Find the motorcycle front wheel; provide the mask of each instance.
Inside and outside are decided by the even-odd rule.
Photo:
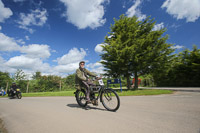
[[[114,90],[110,89],[106,89],[102,92],[101,96],[101,100],[104,107],[109,111],[117,111],[119,109],[120,105],[120,100],[118,95]]]
[[[17,98],[19,99],[23,98],[22,97],[21,93],[17,93]]]

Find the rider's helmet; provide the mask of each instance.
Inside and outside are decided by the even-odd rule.
[[[13,81],[12,85],[16,85],[15,81],[14,83]]]
[[[79,61],[79,67],[81,63],[84,63],[85,65],[85,61],[81,61],[80,63]]]

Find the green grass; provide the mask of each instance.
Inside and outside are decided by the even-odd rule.
[[[38,97],[53,96],[74,96],[74,94],[75,90],[73,91],[67,91],[53,92],[44,92],[30,93],[22,93],[22,96],[25,97]]]
[[[133,90],[135,91],[131,90],[126,90],[126,91],[124,90],[123,89],[121,93],[119,90],[117,91],[119,96],[134,96],[149,95],[154,95],[167,94],[171,94],[174,92],[171,90],[160,90],[146,89],[141,89],[137,90]]]
[[[139,89],[141,90],[134,90],[136,91],[130,90],[124,90],[121,92],[122,91],[117,91],[118,95],[121,96],[132,96],[147,95],[154,95],[167,94],[171,94],[174,92],[170,90],[159,90],[147,89],[143,89],[145,90]],[[24,98],[25,97],[32,97],[36,96],[34,97],[41,96],[74,96],[74,92],[75,90],[71,91],[67,91],[55,92],[47,92],[31,93],[24,93],[22,94]]]
[[[122,92],[119,90],[117,90],[118,95],[121,96],[133,96],[148,95],[154,95],[167,94],[171,94],[174,92],[171,90],[161,90],[145,89],[140,89],[138,90],[134,90],[136,91],[130,90],[123,90]],[[53,92],[45,92],[29,93],[22,93],[22,96],[25,97],[41,97],[56,96],[74,96],[74,94],[75,90],[69,90],[71,91],[67,91]],[[2,97],[6,97],[8,96],[4,96]]]

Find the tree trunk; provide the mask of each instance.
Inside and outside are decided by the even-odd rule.
[[[126,77],[127,81],[127,89],[130,89],[130,75],[128,73]]]
[[[29,80],[27,83],[27,88],[26,93],[28,93],[29,89]]]
[[[60,92],[62,87],[61,81],[60,79]]]
[[[7,81],[6,90],[6,94],[7,92],[8,87],[8,83]]]
[[[135,78],[134,76],[135,80],[134,90],[135,88],[135,90],[138,89],[138,77],[137,72],[136,70],[134,74]]]

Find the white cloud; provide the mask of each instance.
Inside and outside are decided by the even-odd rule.
[[[173,49],[181,49],[185,47],[180,45],[176,45],[171,47]]]
[[[13,15],[13,12],[9,9],[11,8],[6,8],[3,3],[2,0],[0,0],[0,22],[4,22],[4,20],[9,18],[9,17]]]
[[[6,61],[3,59],[4,58],[0,56],[0,63],[1,65]]]
[[[55,50],[51,50],[51,52],[56,53],[58,52]]]
[[[26,53],[28,57],[35,58],[47,58],[51,55],[50,53],[50,49],[48,45],[34,44],[33,44],[26,46],[22,46],[20,50],[22,54],[23,53]]]
[[[96,68],[91,70],[91,71],[96,73],[99,74],[105,74],[104,68],[105,67],[101,66]]]
[[[146,15],[141,13],[141,12],[140,8],[139,8],[142,2],[142,0],[135,0],[134,4],[127,10],[126,15],[129,17],[137,16],[139,21],[144,20],[146,17]]]
[[[99,53],[103,53],[103,47],[102,46],[106,44],[97,44],[95,48],[95,52]]]
[[[82,48],[81,47],[80,51],[76,48],[74,48],[70,50],[69,53],[68,53],[64,55],[60,58],[57,59],[58,63],[58,64],[62,65],[66,65],[70,63],[78,62],[82,60],[83,60],[86,55],[86,51]]]
[[[122,7],[122,8],[126,8],[126,2],[124,0]]]
[[[0,71],[6,71],[10,73],[14,73],[18,70],[16,69],[21,69],[26,72],[29,73],[36,71],[38,71],[52,73],[52,70],[48,63],[44,63],[43,60],[43,59],[47,58],[51,55],[49,46],[47,45],[33,44],[25,46],[21,46],[16,43],[25,43],[22,39],[16,40],[13,38],[7,36],[2,33],[0,33],[0,51],[8,51],[12,52],[13,51],[17,51],[24,54],[19,56],[15,56],[7,60],[4,60],[0,55]]]
[[[177,24],[174,23],[168,27],[171,28],[176,32],[181,25],[179,24]]]
[[[2,29],[1,25],[0,27],[0,31]]]
[[[93,69],[96,67],[102,66],[103,65],[99,62],[95,62],[97,63],[91,63],[86,66]]]
[[[5,66],[6,60],[2,59],[4,58],[0,56],[0,71],[5,72],[13,73],[17,70],[7,67],[6,64]]]
[[[16,69],[20,69],[32,71],[42,71],[40,72],[48,71],[49,68],[50,70],[50,68],[49,64],[45,63],[43,63],[43,61],[41,59],[37,58],[31,58],[24,55],[19,55],[21,56],[16,56],[9,59],[9,60],[4,64],[8,67]]]
[[[19,39],[15,41],[21,44],[25,44],[26,43],[22,40],[24,39]]]
[[[70,73],[75,72],[75,71],[79,66],[79,62],[73,62],[75,63],[71,63],[64,65],[59,65],[55,67],[54,68],[55,71],[61,73]]]
[[[159,24],[154,25],[154,28],[151,30],[155,31],[160,30],[164,28],[164,23],[162,22]]]
[[[42,26],[46,23],[48,14],[46,9],[42,8],[44,9],[39,10],[41,9],[31,10],[31,13],[28,14],[20,13],[20,20],[16,22],[19,24],[19,28],[25,29],[26,30],[30,32],[31,33],[35,32],[34,31],[31,27],[30,29],[30,26]]]
[[[23,2],[27,0],[25,0],[12,0],[15,2]]]
[[[69,22],[73,24],[79,28],[77,29],[84,29],[88,27],[89,27],[93,29],[103,25],[106,21],[107,20],[103,18],[104,14],[104,8],[103,4],[106,2],[108,2],[108,0],[59,0],[64,3],[66,7],[66,11],[64,14],[65,17],[67,17],[67,22]]]
[[[78,48],[73,48],[66,54],[59,58],[57,58],[56,62],[59,63],[55,66],[51,66],[43,61],[51,55],[51,51],[55,51],[50,49],[49,45],[33,44],[21,46],[17,44],[17,41],[20,42],[24,42],[20,39],[16,40],[3,34],[4,33],[0,33],[0,51],[17,51],[21,53],[21,55],[12,57],[7,60],[4,60],[0,55],[0,71],[7,71],[10,73],[15,73],[18,69],[22,69],[24,72],[29,73],[33,73],[36,71],[41,71],[42,73],[49,74],[53,74],[62,76],[66,74],[66,73],[70,73],[75,72],[75,71],[79,66],[79,62],[86,59],[84,59],[87,54],[85,50],[83,48],[77,49]]]
[[[36,62],[37,64],[38,59],[29,58],[23,55],[19,56],[16,56],[9,59],[7,63],[6,61],[6,65],[10,67],[12,67],[17,69],[21,68],[19,69],[28,69],[29,67],[29,69],[33,67],[35,64]]]
[[[25,36],[26,41],[27,40],[30,40],[29,36]]]
[[[48,45],[40,44],[32,44],[25,46],[26,45],[22,46],[18,45],[17,43],[25,44],[25,43],[22,39],[16,40],[13,38],[9,37],[2,33],[0,33],[0,51],[20,51],[21,53],[25,53],[26,55],[26,56],[34,58],[47,58],[51,55],[50,53],[50,49]]]
[[[0,33],[0,51],[17,51],[21,48],[20,47],[16,42],[16,40],[3,34],[4,33]]]
[[[18,70],[16,69],[21,69],[26,73],[34,73],[35,71],[39,71],[43,74],[50,75],[54,75],[65,76],[70,73],[74,73],[79,66],[79,62],[83,60],[87,61],[84,59],[87,54],[85,50],[81,48],[80,49],[74,48],[73,48],[66,54],[56,60],[58,64],[54,66],[51,66],[47,63],[45,63],[43,58],[45,58],[49,57],[49,49],[50,49],[48,45],[31,44],[33,45],[23,46],[21,47],[20,52],[25,54],[18,55],[20,56],[15,56],[11,58],[6,61],[0,55],[0,71],[7,71],[10,73],[14,73]],[[106,73],[103,71],[104,67],[98,62],[94,63],[86,64],[86,68],[93,72],[95,72],[99,74]],[[45,53],[46,50],[48,54],[42,54],[42,50]],[[37,54],[37,50],[39,50],[38,52]]]
[[[170,26],[168,27],[176,29],[182,25],[176,24],[175,23]]]
[[[86,66],[90,69],[90,71],[94,72],[98,74],[104,74],[105,73],[103,65],[99,62],[95,62],[97,63],[91,63]]]
[[[200,16],[200,0],[191,0],[193,1],[189,0],[166,0],[161,7],[162,8],[166,8],[166,12],[171,15],[175,18],[179,20],[180,19],[186,19],[187,22],[195,22]]]
[[[57,59],[58,64],[55,68],[54,66],[54,70],[60,73],[68,73],[75,72],[75,71],[79,66],[79,62],[83,60],[84,60],[85,56],[87,55],[85,50],[81,48],[80,51],[76,48],[72,48],[74,49],[71,49],[68,53],[64,55],[60,58]]]

